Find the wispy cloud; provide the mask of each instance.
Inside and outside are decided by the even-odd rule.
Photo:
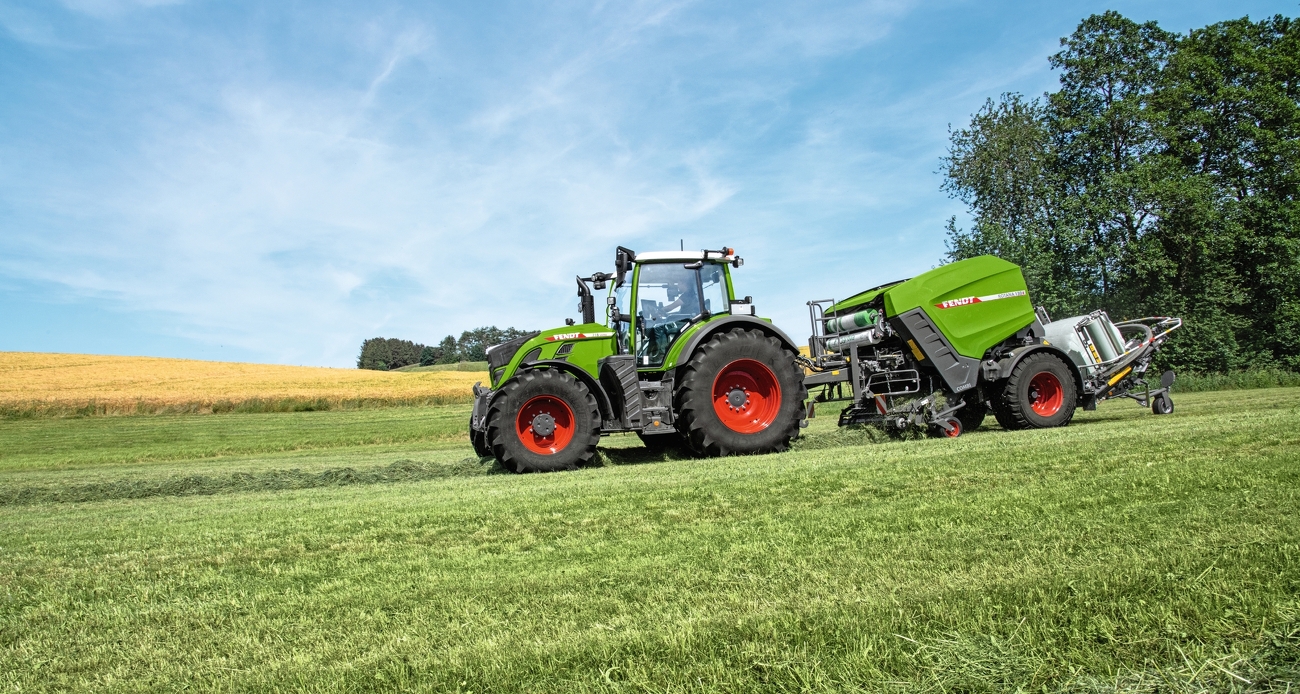
[[[640,248],[737,244],[750,256],[740,290],[760,297],[764,310],[799,332],[802,302],[837,282],[860,284],[865,262],[883,264],[882,243],[895,249],[886,265],[864,271],[889,274],[931,265],[942,248],[939,225],[954,208],[939,192],[935,170],[948,123],[964,117],[987,95],[1042,79],[1045,38],[1004,53],[966,46],[963,61],[932,57],[914,45],[938,13],[970,9],[885,1],[804,3],[600,2],[531,6],[387,4],[371,8],[332,3],[231,6],[122,0],[70,0],[61,6],[0,6],[5,70],[13,89],[0,114],[0,256],[0,285],[56,288],[70,300],[175,319],[160,329],[197,344],[222,343],[275,362],[349,365],[361,339],[379,334],[429,341],[482,324],[543,327],[573,314],[573,274],[608,267],[616,243]]]

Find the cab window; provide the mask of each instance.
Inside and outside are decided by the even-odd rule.
[[[727,289],[724,269],[717,264],[707,263],[699,270],[703,294],[703,309],[711,315],[728,312],[730,308],[730,300]]]
[[[692,320],[703,312],[699,272],[678,263],[659,263],[640,266],[637,277],[636,311],[637,331],[636,354],[639,367],[650,367],[662,365],[671,345]]]

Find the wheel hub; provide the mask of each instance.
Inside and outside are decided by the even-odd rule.
[[[552,435],[555,431],[556,427],[555,418],[551,415],[546,413],[542,413],[537,415],[532,419],[531,428],[535,435],[544,437]]]
[[[772,370],[760,361],[745,358],[735,360],[721,368],[715,377],[711,391],[713,408],[722,425],[734,432],[742,434],[754,434],[764,430],[778,419],[782,401],[780,384]]]

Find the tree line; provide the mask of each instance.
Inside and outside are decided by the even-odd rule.
[[[1254,23],[1247,18],[1216,23],[1181,35],[1162,30],[1155,22],[1137,23],[1113,11],[1087,17],[1048,61],[1060,74],[1059,89],[1034,99],[1011,93],[987,101],[966,127],[950,132],[950,149],[943,162],[944,190],[968,204],[973,222],[969,229],[957,228],[955,218],[948,222],[948,256],[952,261],[990,252],[1023,266],[1033,296],[1057,319],[1104,308],[1115,319],[1159,315],[1183,316],[1187,324],[1162,354],[1167,365],[1204,371],[1268,368],[1300,369],[1300,47],[1300,23],[1280,15]]]
[[[363,341],[357,363],[359,369],[389,370],[411,365],[454,364],[460,362],[486,361],[486,349],[492,345],[526,335],[532,332],[513,328],[500,329],[495,326],[488,326],[462,332],[459,339],[449,335],[436,345],[425,345],[404,339],[375,337]]]

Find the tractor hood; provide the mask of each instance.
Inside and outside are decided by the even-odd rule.
[[[522,336],[489,347],[485,350],[490,372],[508,364],[520,347],[539,334],[535,332],[530,334]]]
[[[487,352],[491,382],[495,388],[505,376],[513,374],[521,364],[554,359],[562,359],[579,366],[590,373],[596,373],[596,359],[611,352],[615,334],[609,327],[598,323],[591,323],[561,327],[534,333],[493,346]],[[565,349],[565,343],[579,343]],[[594,345],[590,348],[581,347],[588,344]]]

